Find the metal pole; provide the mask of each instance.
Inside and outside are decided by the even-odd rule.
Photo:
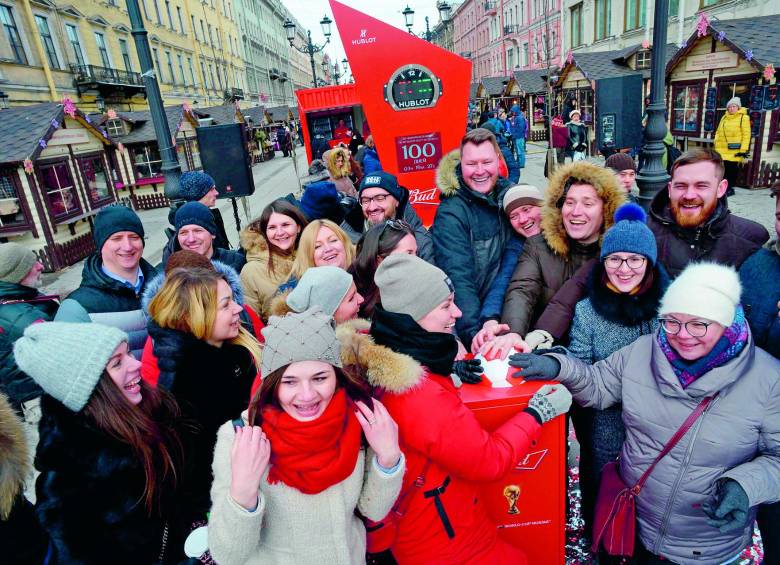
[[[156,76],[154,71],[150,49],[139,7],[138,0],[127,0],[128,13],[132,28],[131,32],[135,42],[143,79],[145,84],[147,99],[162,161],[162,172],[165,178],[164,195],[170,199],[178,199],[180,190],[179,179],[181,175],[181,169],[175,151],[175,142],[172,138]]]
[[[650,204],[656,194],[667,187],[669,177],[662,163],[662,158],[666,151],[663,141],[667,131],[665,116],[664,90],[665,82],[665,52],[667,37],[668,11],[668,0],[656,0],[655,6],[651,68],[651,102],[647,108],[648,118],[642,150],[643,166],[637,176],[637,183],[640,189],[639,202],[645,210],[649,210]]]
[[[313,81],[314,87],[317,87],[317,79],[315,61],[314,56],[315,50],[311,38],[311,33],[309,29],[307,32],[308,40],[306,50],[310,57],[310,62],[312,70],[313,76]]]
[[[426,39],[429,43],[431,40],[431,35],[429,25],[429,17],[425,15],[426,33]]]

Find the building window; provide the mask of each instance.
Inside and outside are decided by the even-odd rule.
[[[41,184],[52,216],[55,220],[74,215],[80,211],[75,185],[69,168],[68,161],[61,161],[39,166]]]
[[[207,24],[208,34],[209,45],[214,46],[214,43],[211,24]]]
[[[66,30],[67,36],[76,60],[77,64],[81,66],[85,65],[85,61],[82,46],[81,46],[77,28],[74,25],[66,24]]]
[[[166,12],[168,19],[169,23],[169,27],[171,30],[175,30],[172,15],[170,3],[170,0],[165,0],[165,4]]]
[[[625,0],[625,31],[628,31],[644,27],[646,22],[646,0]],[[671,15],[674,12],[670,12]]]
[[[35,15],[34,19],[39,32],[48,61],[51,68],[59,69],[59,64],[58,57],[55,49],[53,40],[47,19],[44,17],[39,15]]]
[[[121,38],[118,40],[120,48],[120,51],[125,69],[128,72],[132,72],[132,66],[130,57],[129,53],[128,44],[126,40]]]
[[[107,133],[111,137],[123,136],[125,132],[123,123],[121,119],[111,119],[106,122]]]
[[[570,34],[572,47],[577,47],[583,45],[583,33],[582,10],[582,3],[580,3],[570,9],[571,16],[570,20],[571,26]]]
[[[595,40],[600,40],[610,36],[611,2],[610,0],[595,0],[595,23],[594,36]]]
[[[215,89],[217,84],[214,77],[214,72],[213,65],[209,63],[209,73],[211,81],[212,88]]]
[[[671,129],[672,133],[683,134],[697,134],[699,131],[700,115],[703,85],[699,84],[688,85],[672,84],[672,112]]]
[[[522,56],[522,61],[521,66],[526,67],[529,63],[529,45],[526,41],[523,45]]]
[[[27,65],[28,61],[24,49],[18,29],[15,22],[11,8],[4,5],[0,5],[0,19],[5,30],[6,36],[14,55],[14,62]]]
[[[204,80],[204,85],[205,89],[209,90],[209,83],[208,76],[206,72],[204,63],[201,60],[200,64],[201,68],[201,72]]]
[[[669,3],[669,16],[671,17],[678,16],[679,18],[679,0],[670,0]]]
[[[170,51],[165,51],[166,61],[172,85],[177,83],[173,65],[172,57]]]
[[[647,50],[642,50],[636,53],[636,70],[649,69],[651,66],[651,51]]]
[[[184,34],[186,33],[185,26],[184,27],[182,12],[181,7],[177,6],[176,8],[178,21],[179,23],[181,33]]]
[[[16,172],[11,170],[0,170],[0,233],[5,230],[16,229],[30,226],[30,221],[26,210],[26,206],[22,196],[22,190]]]
[[[154,5],[156,17],[156,20],[158,25],[162,25],[162,19],[158,0],[152,0],[154,1]]]
[[[148,15],[148,11],[147,7],[146,0],[142,0],[141,3],[145,19],[149,21],[150,21],[150,19]]]
[[[154,61],[155,66],[160,76],[160,81],[164,83],[164,77],[162,72],[162,68],[159,61],[159,57],[158,50],[157,48],[153,48],[152,50]]]
[[[191,79],[191,83],[193,86],[197,86],[197,81],[194,72],[192,60],[189,56],[187,59],[188,67]]]
[[[110,179],[102,155],[93,155],[95,156],[82,157],[78,159],[79,167],[84,177],[87,194],[91,204],[95,206],[112,199],[112,194],[110,188]]]
[[[204,24],[204,22],[201,18],[200,22],[201,32],[201,41],[205,43],[206,41],[206,36]]]
[[[106,44],[104,35],[98,31],[94,33],[96,43],[103,67],[110,68],[111,64]]]
[[[191,15],[191,24],[192,32],[194,36],[195,39],[198,40],[198,37],[196,29],[195,19],[194,15]]]
[[[703,8],[715,5],[724,1],[725,0],[700,0],[700,7]]]
[[[181,54],[177,54],[177,61],[180,74],[182,80],[182,84],[186,86],[187,85],[185,72],[183,63],[183,59]]]
[[[162,161],[156,144],[154,145],[146,145],[133,149],[134,163],[139,178],[151,178],[161,175],[161,165]]]

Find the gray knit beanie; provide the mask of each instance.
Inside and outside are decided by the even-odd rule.
[[[390,312],[408,314],[417,322],[447,299],[455,289],[444,271],[416,256],[406,254],[396,253],[384,259],[375,273],[375,281],[380,293],[380,301],[383,308]]]
[[[307,269],[295,288],[291,291],[286,300],[288,306],[297,312],[302,312],[314,306],[319,306],[326,315],[333,316],[353,284],[353,277],[343,269],[332,266],[322,266]]]
[[[19,367],[26,373],[47,393],[61,402],[72,411],[78,412],[86,405],[107,365],[108,361],[119,344],[128,340],[128,336],[118,328],[92,323],[78,323],[49,322],[30,325],[14,346],[14,357]]]
[[[27,274],[36,262],[37,258],[33,252],[19,243],[11,242],[0,244],[0,281],[14,284],[18,284]]]
[[[295,362],[304,361],[322,361],[341,368],[340,344],[337,338],[332,318],[323,313],[319,307],[316,306],[301,313],[291,313],[283,317],[271,316],[268,325],[261,330],[265,342],[262,353],[261,372],[264,377],[280,368]]]

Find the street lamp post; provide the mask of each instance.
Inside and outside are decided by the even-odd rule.
[[[146,92],[147,99],[161,157],[161,171],[165,179],[164,193],[168,199],[178,199],[180,190],[179,179],[181,175],[181,169],[176,154],[158,83],[154,70],[151,53],[139,6],[138,0],[127,0],[128,14],[132,29],[131,33],[134,39]]]
[[[664,98],[665,72],[665,52],[667,37],[668,11],[668,0],[655,0],[655,6],[651,68],[651,101],[647,108],[648,119],[645,131],[645,137],[642,149],[643,165],[637,176],[637,184],[640,190],[639,201],[645,210],[649,210],[650,204],[654,196],[660,191],[666,188],[669,177],[662,163],[662,158],[666,150],[663,141],[666,135],[665,105]]]
[[[312,43],[311,35],[311,31],[307,30],[307,44],[301,47],[294,44],[296,33],[296,26],[289,18],[285,20],[283,26],[285,29],[287,38],[290,46],[302,53],[309,55],[313,78],[313,84],[315,87],[318,85],[314,55],[315,54],[324,50],[325,46],[330,42],[331,28],[332,21],[326,14],[320,22],[323,34],[327,40],[323,44],[318,46]]]
[[[449,22],[451,14],[451,6],[446,1],[437,2],[437,7],[441,21],[446,25]],[[407,30],[410,34],[417,36],[412,30],[415,11],[409,6],[408,4],[402,12],[401,12],[404,17]],[[425,32],[419,36],[427,41],[431,42],[432,38],[429,22],[429,17],[425,16]]]

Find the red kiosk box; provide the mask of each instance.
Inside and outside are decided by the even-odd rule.
[[[558,417],[544,425],[540,438],[525,457],[501,480],[483,485],[481,499],[498,529],[499,536],[507,542],[522,549],[526,554],[529,565],[563,565],[565,561],[566,458],[565,441],[565,417]],[[512,386],[508,388],[492,388],[490,382],[483,377],[483,382],[477,385],[463,385],[459,390],[460,396],[486,430],[491,431],[497,428],[511,417],[526,408],[530,399],[543,383],[538,381],[528,382],[512,378],[507,379]]]
[[[339,119],[344,119],[346,124],[361,131],[365,119],[356,88],[354,84],[304,89],[295,91],[298,102],[298,106],[307,159],[310,164],[313,158],[312,142],[316,133],[324,133],[330,147],[334,146],[340,140],[331,138],[333,125],[337,123]]]

